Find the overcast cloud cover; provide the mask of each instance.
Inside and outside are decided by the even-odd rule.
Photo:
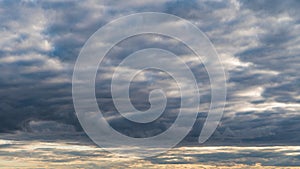
[[[242,1],[198,0],[184,1],[158,0],[154,2],[149,0],[139,1],[111,1],[107,0],[97,1],[46,0],[42,1],[34,0],[24,0],[18,1],[0,0],[0,133],[1,139],[26,140],[70,140],[74,138],[85,143],[91,143],[84,134],[76,117],[72,102],[71,83],[73,67],[80,50],[88,38],[99,28],[110,21],[119,17],[138,12],[163,12],[176,15],[188,20],[194,24],[207,35],[214,45],[227,72],[227,103],[222,120],[213,136],[206,144],[215,145],[284,145],[288,146],[299,145],[300,139],[300,87],[300,2],[296,0],[283,1],[279,0],[249,0]],[[122,42],[108,54],[107,59],[98,73],[96,87],[97,97],[107,98],[98,102],[102,109],[106,111],[105,115],[115,129],[128,135],[136,137],[152,136],[160,133],[170,126],[177,114],[172,112],[178,108],[178,99],[170,100],[167,107],[169,111],[160,121],[156,121],[155,126],[134,124],[120,118],[115,114],[108,87],[110,83],[106,78],[110,76],[115,65],[123,58],[134,51],[148,47],[158,47],[172,51],[188,61],[188,49],[178,42],[166,37],[154,35],[145,35],[131,38]],[[209,106],[210,98],[208,77],[202,65],[189,61],[193,71],[203,74],[197,79],[203,88],[201,98],[201,111],[191,133],[185,139],[181,145],[197,145],[197,139]],[[147,78],[159,79],[156,85],[166,85],[150,71],[132,84],[133,97],[132,101],[139,110],[146,110],[149,106],[147,100],[147,93],[154,87],[147,83]]]

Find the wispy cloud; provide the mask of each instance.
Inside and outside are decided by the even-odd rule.
[[[121,157],[115,156],[93,145],[88,145],[75,142],[54,142],[24,141],[0,140],[0,144],[1,148],[0,153],[0,165],[4,168],[12,168],[19,167],[24,168],[43,167],[74,168],[78,167],[89,168],[122,168],[126,167],[141,168],[182,168],[214,168],[216,167],[223,168],[280,168],[283,166],[289,166],[289,168],[293,168],[293,166],[299,166],[299,146],[287,146],[255,147],[228,147],[224,146],[218,147],[182,147],[171,150],[158,156],[145,159],[132,159],[128,157]]]

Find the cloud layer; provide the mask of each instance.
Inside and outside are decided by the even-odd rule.
[[[2,139],[1,138],[0,143],[1,148],[0,153],[0,163],[1,167],[10,168],[34,168],[38,167],[61,168],[119,168],[223,168],[227,169],[232,168],[281,168],[286,165],[290,168],[297,168],[299,165],[299,153],[300,147],[298,146],[244,147],[235,146],[233,147],[220,146],[222,147],[184,147],[176,148],[163,154],[153,157],[139,160],[128,157],[121,157],[115,156],[93,145],[88,145],[77,142],[67,142],[14,141]]]
[[[296,1],[227,1],[172,1],[162,0],[155,3],[151,1],[143,1],[138,3],[133,1],[102,1],[98,3],[94,1],[88,1],[84,3],[77,1],[7,1],[0,1],[1,34],[0,45],[0,132],[14,132],[18,131],[56,133],[61,130],[77,133],[82,131],[75,114],[72,102],[71,87],[71,80],[74,64],[81,48],[89,37],[99,28],[111,20],[131,13],[152,11],[173,14],[188,20],[201,29],[209,38],[216,48],[227,71],[228,83],[228,95],[227,104],[221,124],[211,139],[210,144],[279,144],[294,145],[300,142],[299,125],[300,95],[299,91],[300,81],[300,48],[299,9],[300,3]],[[178,107],[178,100],[170,98],[166,116],[150,125],[140,125],[119,118],[115,111],[109,90],[109,80],[116,65],[122,59],[134,51],[148,47],[157,47],[172,51],[180,56],[189,63],[194,73],[201,74],[197,79],[201,85],[201,107],[196,124],[190,134],[185,139],[184,143],[192,144],[196,141],[206,116],[210,101],[209,80],[203,65],[197,64],[193,61],[188,49],[177,41],[166,37],[154,35],[144,35],[130,38],[111,50],[106,59],[100,67],[97,77],[96,91],[98,99],[105,98],[98,102],[101,108],[106,111],[105,115],[115,129],[128,135],[136,137],[146,137],[154,135],[163,131],[170,126],[176,117],[176,111]],[[156,80],[156,85],[166,85],[170,87],[171,80],[162,79],[166,74],[157,75],[152,70],[138,75],[132,85],[133,104],[140,110],[145,110],[149,107],[148,96],[149,92],[154,86],[148,83],[152,77]],[[57,134],[58,140],[61,135]]]

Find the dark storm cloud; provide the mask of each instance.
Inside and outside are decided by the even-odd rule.
[[[189,20],[203,30],[212,41],[216,48],[228,73],[228,100],[222,121],[211,142],[246,142],[273,143],[295,143],[300,140],[297,124],[299,117],[299,89],[300,84],[299,71],[300,66],[299,53],[299,1],[233,1],[162,1],[157,2],[147,1],[138,2],[134,1],[106,1],[99,3],[88,1],[84,3],[77,1],[0,1],[1,34],[3,38],[0,41],[0,132],[8,132],[23,130],[34,133],[37,125],[41,127],[43,132],[49,130],[56,134],[58,129],[49,127],[53,123],[63,130],[73,128],[69,132],[81,131],[80,126],[76,118],[73,107],[71,93],[71,79],[74,63],[83,44],[95,31],[109,21],[118,17],[137,12],[153,11],[170,13]],[[97,96],[102,97],[102,107],[111,123],[120,131],[136,137],[154,135],[164,130],[170,126],[174,114],[164,117],[156,127],[147,126],[139,127],[123,119],[115,112],[109,90],[110,80],[102,77],[110,77],[118,62],[133,51],[147,47],[158,47],[168,50],[172,50],[183,57],[189,52],[176,41],[163,37],[159,40],[155,40],[155,36],[148,35],[143,37],[136,37],[121,44],[116,49],[112,50],[104,68],[99,70],[98,74],[101,80],[96,89]],[[186,140],[191,141],[196,141],[206,116],[210,101],[208,76],[202,65],[189,61],[194,73],[202,75],[197,77],[203,90],[201,94],[201,110],[196,124]],[[145,80],[133,84],[132,101],[139,109],[144,110],[148,108],[149,83]],[[175,97],[170,103],[168,109],[171,113],[177,109],[178,101]]]
[[[70,124],[76,124],[76,118],[73,113],[73,109],[71,99],[71,88],[70,77],[71,73],[68,72],[70,68],[67,63],[62,63],[58,57],[53,55],[53,46],[49,36],[46,34],[47,25],[47,14],[39,5],[28,2],[18,1],[1,1],[1,22],[3,38],[1,41],[1,51],[0,66],[2,71],[0,76],[1,80],[1,102],[0,111],[1,123],[0,132],[8,132],[27,128],[28,124],[31,120],[55,120]]]

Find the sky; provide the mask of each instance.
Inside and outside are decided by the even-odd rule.
[[[299,74],[300,70],[300,2],[296,0],[283,1],[277,0],[230,0],[226,1],[216,0],[195,0],[185,1],[181,0],[133,1],[113,1],[43,0],[0,0],[0,155],[0,168],[16,167],[29,168],[36,166],[61,167],[67,164],[74,167],[92,168],[101,166],[109,168],[121,166],[163,168],[169,165],[180,168],[181,165],[193,167],[231,166],[244,167],[248,165],[259,168],[259,165],[270,166],[300,166],[299,146],[300,138],[300,78]],[[160,48],[171,51],[186,61],[194,73],[199,74],[196,78],[201,91],[200,108],[196,121],[191,131],[177,147],[162,155],[142,160],[123,163],[124,158],[116,157],[98,148],[85,134],[78,120],[74,109],[72,97],[72,76],[75,63],[81,49],[90,36],[101,27],[113,20],[136,12],[161,12],[178,16],[194,24],[207,36],[214,46],[226,71],[227,83],[227,98],[223,116],[216,130],[210,139],[201,146],[197,141],[209,108],[211,97],[209,78],[204,66],[200,63],[194,61],[190,51],[184,44],[169,37],[151,34],[134,36],[119,43],[108,53],[98,69],[95,92],[98,103],[106,118],[114,129],[126,135],[137,138],[154,136],[168,129],[176,118],[179,103],[175,81],[169,76],[156,70],[150,70],[139,73],[131,84],[131,101],[138,110],[146,110],[150,107],[148,97],[150,91],[162,85],[171,97],[168,101],[165,113],[161,118],[149,124],[138,124],[120,117],[111,99],[110,87],[112,74],[121,60],[133,52],[146,48]],[[109,160],[115,161],[108,165]]]

